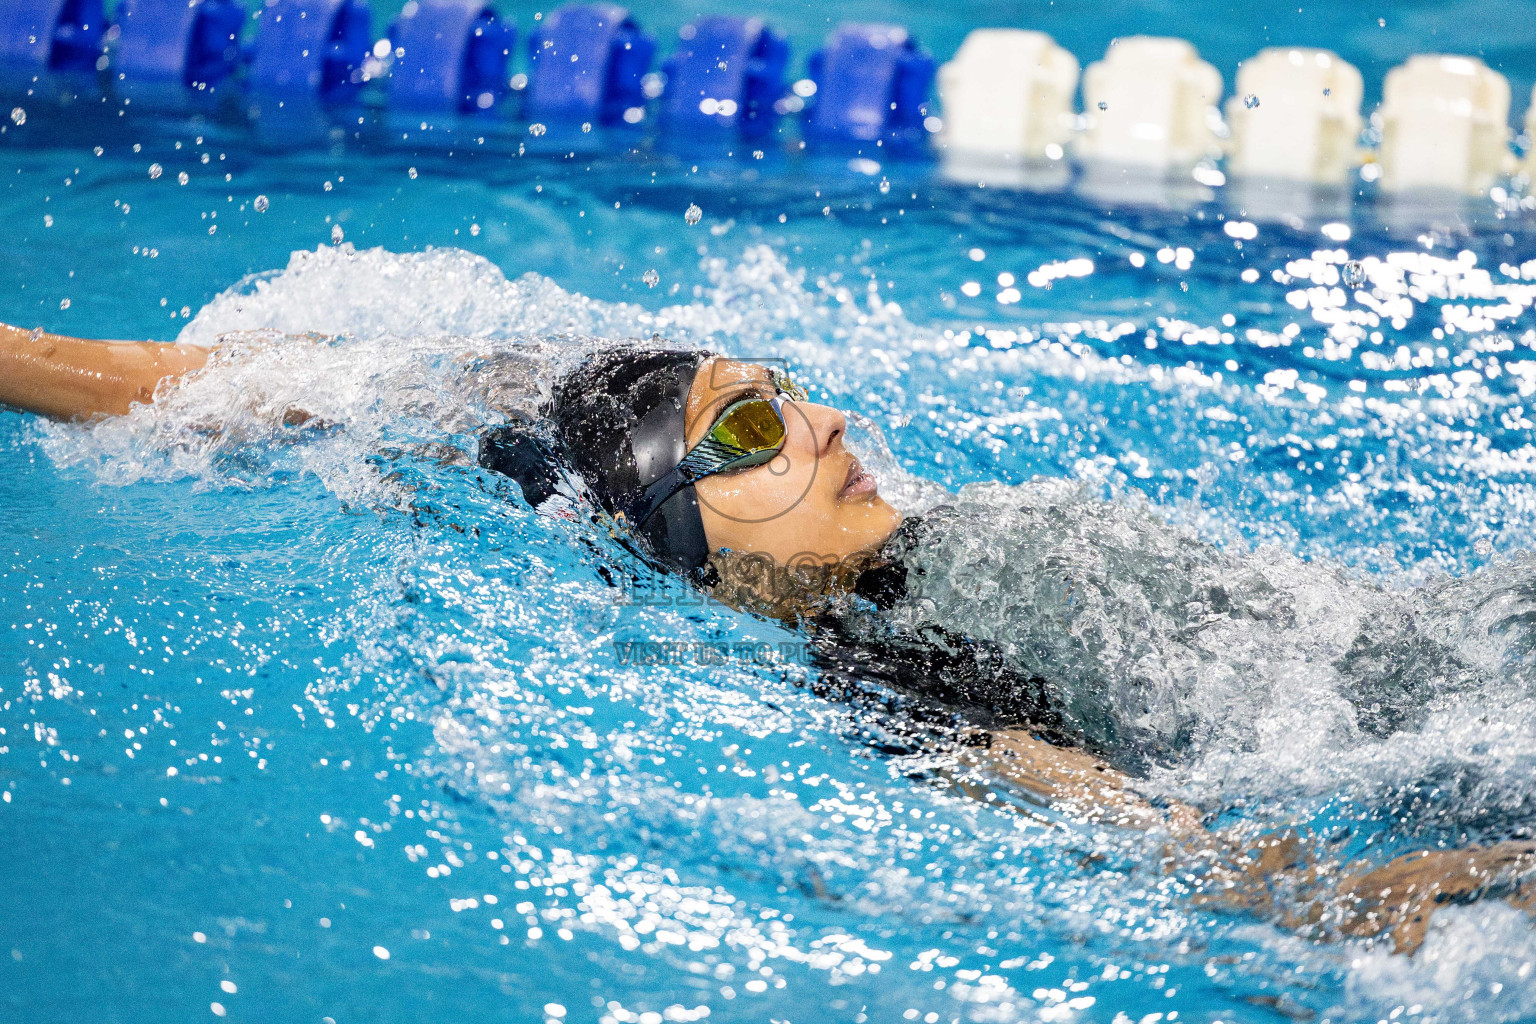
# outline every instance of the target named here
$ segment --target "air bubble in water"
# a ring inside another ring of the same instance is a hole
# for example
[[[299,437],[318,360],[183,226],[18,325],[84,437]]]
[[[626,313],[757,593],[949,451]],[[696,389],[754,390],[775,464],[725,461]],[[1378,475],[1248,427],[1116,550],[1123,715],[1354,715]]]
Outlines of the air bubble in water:
[[[654,269],[649,269],[642,274],[642,279],[649,287],[653,288],[657,286],[660,280],[659,273]]]
[[[477,223],[472,223],[469,230],[472,236],[478,236],[481,232],[481,226]]]
[[[418,176],[418,170],[413,166],[408,168],[408,176],[411,180],[415,180]]]
[[[148,173],[151,180],[159,179],[164,171],[161,165],[157,163],[152,163],[149,168]]]
[[[263,213],[269,209],[269,200],[267,196],[263,194],[256,196],[253,205],[256,212]]]
[[[54,223],[54,218],[49,214],[45,214],[44,219],[44,224],[46,228],[51,228]]]
[[[531,136],[538,137],[543,136],[547,130],[546,126],[542,123],[534,123],[529,125],[528,130]]]
[[[702,209],[696,204],[690,204],[684,214],[684,220],[690,226],[698,224],[701,220],[703,215]]]
[[[65,310],[69,309],[71,305],[71,299],[67,298],[62,299],[60,303],[60,309]]]
[[[188,173],[183,171],[178,174],[178,183],[183,186],[188,185],[190,178]]]
[[[1260,104],[1259,98],[1253,94],[1247,94],[1244,98],[1244,104],[1246,108],[1251,109],[1257,108]]]
[[[338,224],[332,226],[330,237],[333,244],[338,245],[344,240],[344,232],[341,226]]]
[[[1108,105],[1106,101],[1100,101],[1097,105],[1099,110],[1103,111],[1107,110]]]
[[[15,107],[11,112],[10,116],[13,123],[18,126],[24,125],[26,120],[26,113],[22,107]]]
[[[581,129],[583,133],[590,133],[592,127],[590,122],[582,122]]]
[[[883,194],[888,194],[891,187],[889,181],[883,178],[879,185],[879,191]]]
[[[1477,555],[1485,557],[1493,553],[1494,545],[1492,541],[1486,536],[1477,540],[1474,544],[1474,550]]]
[[[1356,260],[1349,260],[1342,269],[1342,278],[1345,285],[1352,289],[1360,287],[1365,281],[1366,275],[1362,264]]]

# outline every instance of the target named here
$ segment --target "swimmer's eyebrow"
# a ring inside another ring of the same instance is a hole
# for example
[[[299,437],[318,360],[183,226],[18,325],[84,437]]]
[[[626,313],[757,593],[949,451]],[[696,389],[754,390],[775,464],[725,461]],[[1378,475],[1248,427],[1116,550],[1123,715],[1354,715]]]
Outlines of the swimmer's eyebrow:
[[[773,380],[771,375],[766,369],[758,367],[763,376],[747,379],[740,379],[711,387],[712,393],[708,403],[712,407],[722,407],[747,396],[766,397],[773,388]]]

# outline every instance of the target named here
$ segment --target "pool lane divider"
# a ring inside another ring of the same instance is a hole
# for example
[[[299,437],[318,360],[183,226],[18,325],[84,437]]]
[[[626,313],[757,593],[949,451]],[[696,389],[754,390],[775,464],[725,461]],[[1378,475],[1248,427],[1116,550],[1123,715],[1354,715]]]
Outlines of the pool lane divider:
[[[679,44],[663,66],[665,86],[660,96],[659,117],[663,131],[679,135],[698,131],[712,137],[739,132],[748,138],[766,136],[772,129],[777,113],[775,106],[785,94],[785,79],[790,53],[788,39],[758,18],[705,16],[679,30]]]
[[[827,142],[892,144],[910,147],[922,141],[925,133],[926,101],[935,72],[934,58],[921,49],[905,28],[891,24],[844,24],[830,34],[823,47],[808,57],[808,77],[816,86],[807,103],[803,130],[807,140]]]
[[[368,0],[269,0],[256,10],[254,42],[240,46],[247,10],[240,0],[124,0],[115,25],[104,17],[102,0],[3,0],[0,4],[0,89],[28,92],[48,77],[86,81],[98,74],[129,103],[143,98],[180,110],[242,85],[253,95],[317,107],[354,101],[371,80],[387,109],[438,114],[498,114],[519,91],[523,120],[638,126],[654,102],[662,135],[674,139],[764,139],[789,115],[799,115],[802,139],[821,148],[920,154],[932,149],[957,182],[1001,165],[1024,174],[1066,175],[1070,165],[1218,185],[1229,175],[1249,182],[1344,187],[1355,173],[1390,193],[1431,189],[1482,195],[1520,167],[1509,147],[1509,81],[1475,57],[1419,54],[1391,71],[1384,84],[1380,138],[1374,148],[1361,145],[1363,81],[1357,69],[1327,50],[1274,46],[1241,63],[1222,119],[1223,77],[1183,39],[1149,37],[1120,38],[1081,75],[1077,59],[1042,32],[978,28],[937,73],[942,119],[929,106],[935,62],[900,25],[841,24],[807,60],[807,76],[786,88],[790,49],[784,35],[757,18],[704,16],[684,27],[660,74],[650,72],[657,45],[627,7],[606,3],[570,3],[538,17],[527,44],[528,73],[509,77],[518,31],[485,0],[409,0],[382,40],[372,40]],[[1525,125],[1536,130],[1535,92]],[[1536,173],[1536,150],[1523,168]]]
[[[59,73],[102,71],[103,41],[107,26],[102,0],[5,0],[0,6],[0,68],[13,79],[52,72]]]
[[[329,104],[354,100],[363,86],[362,70],[374,44],[369,6],[360,0],[267,0],[259,19],[260,33],[249,60],[248,83],[254,92],[273,94],[299,93]]]
[[[211,93],[234,76],[241,63],[240,37],[246,21],[246,9],[236,0],[123,0],[115,27],[117,36],[109,57],[113,78],[131,90],[138,89],[170,98],[178,87],[190,92]]]
[[[623,122],[637,123],[644,118],[646,101],[643,82],[656,51],[656,40],[642,29],[628,9],[616,4],[569,4],[543,15],[529,38],[529,71],[523,99],[525,119],[612,124]]]
[[[394,61],[388,84],[390,104],[403,110],[476,112],[491,110],[510,91],[508,67],[516,39],[516,26],[501,19],[490,5],[477,0],[411,0],[388,30]]]

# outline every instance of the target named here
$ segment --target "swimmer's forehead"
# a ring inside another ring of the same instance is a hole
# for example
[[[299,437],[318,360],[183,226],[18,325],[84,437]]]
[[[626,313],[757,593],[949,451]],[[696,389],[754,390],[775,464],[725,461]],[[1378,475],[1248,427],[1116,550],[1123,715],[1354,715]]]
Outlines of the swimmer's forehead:
[[[772,373],[763,364],[712,356],[699,366],[690,390],[686,415],[688,444],[692,445],[698,441],[713,423],[714,417],[739,396],[762,392],[763,386],[772,384]]]

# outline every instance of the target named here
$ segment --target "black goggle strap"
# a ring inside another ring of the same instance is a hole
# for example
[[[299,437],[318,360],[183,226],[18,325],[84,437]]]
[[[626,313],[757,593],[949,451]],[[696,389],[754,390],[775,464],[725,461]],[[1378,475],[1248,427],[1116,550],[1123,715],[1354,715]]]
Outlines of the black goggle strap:
[[[730,470],[751,468],[771,461],[778,453],[782,445],[752,452],[707,436],[687,454],[678,466],[650,485],[624,510],[624,514],[634,528],[642,526],[663,504],[679,491],[705,477]]]
[[[621,512],[633,528],[640,528],[667,501],[680,491],[707,476],[730,470],[751,468],[771,461],[782,448],[783,439],[773,447],[750,451],[717,439],[710,433],[693,448],[675,468],[648,486]],[[769,401],[782,424],[784,416],[781,406],[785,399],[803,398],[805,392],[782,374],[775,372],[774,383],[781,396]]]

